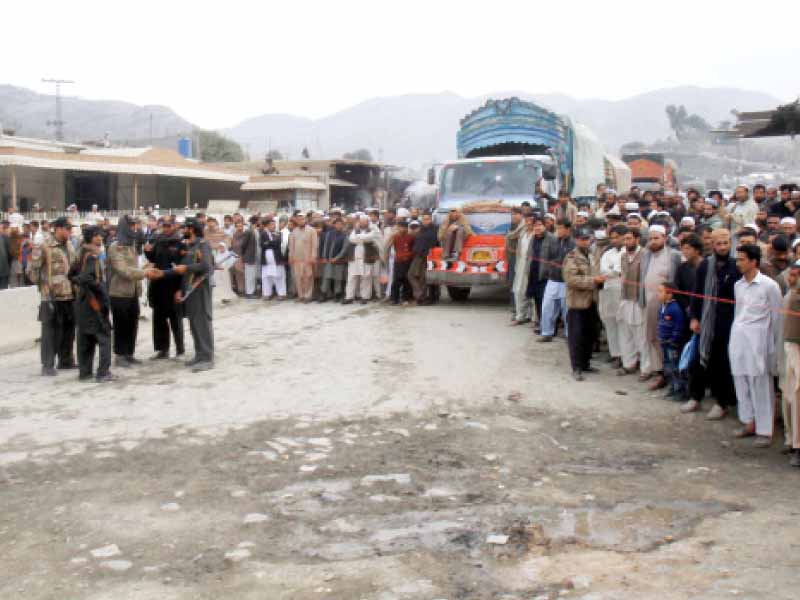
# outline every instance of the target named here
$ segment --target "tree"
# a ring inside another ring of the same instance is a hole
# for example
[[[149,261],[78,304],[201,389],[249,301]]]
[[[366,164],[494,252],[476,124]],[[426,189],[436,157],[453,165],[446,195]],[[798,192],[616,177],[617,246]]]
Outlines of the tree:
[[[358,160],[362,161],[373,162],[373,157],[368,149],[361,148],[352,152],[348,152],[343,154],[343,158],[349,160]]]
[[[309,159],[310,157],[310,153],[307,147],[304,147],[301,154],[303,159]]]
[[[284,160],[284,157],[280,151],[276,150],[270,150],[266,155],[267,160],[268,159],[277,160]]]
[[[677,106],[673,105],[667,105],[666,110],[671,129],[673,130],[678,141],[685,141],[693,139],[701,139],[707,136],[712,127],[703,118],[695,114],[689,114],[684,105]]]
[[[231,139],[227,138],[216,132],[204,130],[197,130],[196,133],[200,150],[200,159],[205,162],[239,162],[244,160],[244,153],[240,145]]]

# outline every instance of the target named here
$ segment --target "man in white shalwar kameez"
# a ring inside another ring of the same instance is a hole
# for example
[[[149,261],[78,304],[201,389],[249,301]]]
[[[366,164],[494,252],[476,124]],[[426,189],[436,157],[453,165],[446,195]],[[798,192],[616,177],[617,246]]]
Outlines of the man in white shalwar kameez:
[[[742,277],[734,286],[735,302],[735,315],[728,348],[732,374],[736,391],[739,418],[744,427],[736,432],[736,437],[757,436],[753,446],[763,448],[771,445],[774,421],[774,399],[773,378],[777,373],[777,348],[782,332],[780,317],[782,298],[778,284],[760,272],[759,268],[761,256],[760,247],[753,245],[744,245],[737,248],[736,263]]]
[[[348,245],[346,253],[348,260],[347,278],[344,303],[348,304],[353,302],[357,289],[362,303],[369,301],[373,290],[374,273],[380,270],[381,266],[380,256],[383,245],[383,235],[377,226],[372,224],[367,216],[361,216],[358,222],[348,238]]]
[[[622,367],[622,353],[620,344],[618,314],[622,292],[621,272],[622,268],[621,263],[624,239],[621,234],[625,228],[611,230],[609,234],[610,246],[600,257],[599,266],[599,274],[606,277],[603,287],[599,290],[598,313],[605,328],[609,352],[613,365],[617,368]]]
[[[271,299],[275,292],[280,299],[285,299],[287,294],[286,285],[286,271],[283,259],[284,255],[282,251],[283,244],[281,234],[277,232],[274,219],[268,219],[261,233],[261,245],[263,250],[262,265],[262,296],[266,299]]]
[[[511,325],[518,325],[531,322],[532,318],[533,299],[527,297],[527,293],[529,273],[529,249],[534,236],[534,228],[535,220],[533,216],[527,216],[525,220],[525,228],[518,237],[514,280],[512,288],[514,294],[516,313]]]

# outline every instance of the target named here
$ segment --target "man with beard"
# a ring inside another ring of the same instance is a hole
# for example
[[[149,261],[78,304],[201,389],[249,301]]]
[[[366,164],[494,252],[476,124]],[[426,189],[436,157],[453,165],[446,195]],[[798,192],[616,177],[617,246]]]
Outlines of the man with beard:
[[[614,368],[618,369],[622,367],[622,353],[620,343],[618,314],[621,301],[622,285],[621,277],[622,271],[622,256],[624,245],[624,238],[627,228],[623,226],[617,226],[609,231],[609,238],[610,244],[599,258],[599,275],[605,276],[605,281],[598,295],[598,312],[605,328],[611,364]]]
[[[641,261],[643,249],[640,244],[640,231],[638,227],[627,228],[623,236],[624,249],[620,256],[622,284],[619,309],[617,315],[619,326],[619,338],[622,366],[617,372],[618,377],[635,373],[637,366],[643,362],[642,356],[645,351],[644,313],[639,303],[639,289],[641,273]]]
[[[780,187],[780,198],[770,207],[769,212],[770,215],[775,215],[782,219],[785,217],[792,217],[800,206],[793,201],[792,197],[792,193],[796,188],[795,184],[782,184]]]
[[[111,362],[111,324],[109,318],[109,299],[107,293],[101,256],[102,238],[100,227],[90,226],[83,231],[83,242],[78,261],[73,267],[71,279],[78,289],[76,302],[77,342],[77,349],[79,369],[79,379],[84,381],[92,379],[95,346],[99,351],[99,362],[95,380],[100,383],[108,382],[114,379],[109,370]]]
[[[661,346],[658,336],[658,320],[661,303],[658,293],[658,287],[666,282],[673,281],[677,270],[681,262],[681,253],[666,246],[666,230],[664,225],[650,225],[649,231],[648,246],[642,255],[639,298],[640,306],[645,310],[645,336],[646,342],[642,358],[642,375],[639,381],[645,381],[655,374],[656,378],[648,387],[652,391],[665,387],[667,382],[663,374],[663,359]]]
[[[75,334],[74,311],[74,291],[69,276],[70,271],[79,259],[70,241],[71,224],[66,217],[61,217],[53,221],[53,239],[41,246],[34,247],[27,269],[27,276],[40,287],[41,301],[39,312],[39,320],[41,324],[41,348],[42,376],[56,376],[55,359],[57,355],[59,369],[75,369],[73,346]]]
[[[186,362],[185,366],[195,372],[205,371],[213,368],[214,356],[214,344],[212,320],[212,292],[209,279],[214,267],[211,250],[203,237],[204,227],[198,220],[189,218],[184,224],[182,235],[186,248],[179,264],[163,273],[166,279],[178,278],[181,286],[175,295],[175,301],[182,304],[185,315],[189,322],[195,350],[194,358]]]
[[[322,246],[321,253],[321,280],[319,301],[324,302],[330,299],[341,300],[343,296],[343,288],[347,277],[346,272],[347,268],[346,251],[347,234],[344,230],[344,220],[340,217],[335,217],[331,226],[321,239]]]
[[[152,278],[154,271],[138,269],[138,256],[134,245],[140,241],[139,223],[136,218],[128,215],[122,215],[119,219],[117,229],[117,239],[108,247],[108,287],[113,318],[113,348],[116,359],[116,365],[125,368],[141,363],[134,357],[140,311],[139,301],[142,291],[141,281],[146,277]]]
[[[780,235],[774,237],[768,247],[766,260],[761,260],[760,268],[761,272],[771,278],[780,286],[782,296],[786,294],[788,288],[785,276],[785,272],[789,265],[789,242],[787,236]]]
[[[295,216],[296,227],[291,233],[289,241],[289,254],[292,266],[292,274],[295,279],[298,299],[302,303],[309,303],[312,299],[314,284],[314,271],[318,254],[318,238],[316,230],[308,225],[304,214],[300,213]]]
[[[244,265],[244,294],[245,298],[253,299],[257,298],[256,291],[257,283],[257,278],[260,272],[260,254],[261,250],[260,237],[259,220],[257,216],[250,217],[250,226],[243,239],[241,250],[241,255]]]
[[[449,211],[448,216],[442,223],[440,228],[438,237],[442,247],[442,255],[445,260],[455,261],[458,260],[465,241],[473,234],[471,227],[465,216],[457,209],[454,208]]]
[[[148,286],[148,301],[153,310],[152,334],[155,353],[150,360],[161,360],[169,358],[170,340],[170,330],[174,339],[177,357],[184,356],[185,350],[181,307],[175,301],[175,294],[180,288],[179,281],[175,279],[153,279]],[[144,246],[145,256],[156,268],[163,271],[180,262],[182,245],[180,235],[176,230],[172,217],[165,217],[161,225],[161,232]]]
[[[690,400],[680,407],[682,412],[687,413],[698,411],[707,387],[710,387],[716,403],[707,416],[707,420],[720,420],[724,418],[729,408],[735,404],[736,398],[728,352],[730,333],[734,318],[734,284],[740,278],[735,259],[730,256],[731,244],[731,233],[723,228],[713,232],[713,253],[699,265],[696,277],[696,285],[690,305],[690,330],[699,335],[698,346],[699,365],[690,381]]]
[[[431,214],[426,213],[421,216],[421,225],[412,248],[414,256],[408,275],[413,291],[414,297],[418,304],[433,304],[437,299],[438,286],[426,286],[427,259],[431,249],[437,245],[437,231],[432,222]]]
[[[383,242],[382,235],[377,225],[371,222],[367,216],[361,215],[358,220],[353,230],[348,237],[347,252],[348,267],[347,274],[346,294],[343,304],[351,304],[354,300],[358,290],[361,303],[365,304],[370,300],[373,289],[373,273],[380,270],[380,259]]]

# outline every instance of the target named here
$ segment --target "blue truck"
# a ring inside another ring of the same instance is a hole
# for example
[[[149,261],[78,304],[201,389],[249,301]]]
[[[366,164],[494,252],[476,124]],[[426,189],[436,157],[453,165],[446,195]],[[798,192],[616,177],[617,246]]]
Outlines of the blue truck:
[[[453,300],[465,300],[474,286],[507,285],[504,237],[509,228],[512,209],[526,201],[543,212],[546,208],[542,199],[546,195],[554,198],[560,189],[568,189],[574,198],[594,198],[596,185],[606,180],[606,164],[602,147],[588,128],[533,103],[514,97],[501,100],[491,100],[462,118],[457,136],[457,160],[449,161],[428,173],[429,183],[439,184],[434,219],[439,225],[453,207],[465,214],[474,233],[467,240],[457,260],[443,256],[439,247],[428,256],[427,283],[445,285]]]

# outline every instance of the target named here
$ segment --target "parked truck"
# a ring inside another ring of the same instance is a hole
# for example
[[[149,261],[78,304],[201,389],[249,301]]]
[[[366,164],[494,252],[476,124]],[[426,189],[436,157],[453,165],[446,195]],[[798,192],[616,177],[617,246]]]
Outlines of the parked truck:
[[[429,183],[439,183],[434,219],[437,225],[447,218],[451,209],[458,209],[466,216],[473,231],[457,258],[442,256],[442,248],[434,248],[428,257],[427,282],[446,286],[452,300],[467,300],[472,287],[508,285],[505,249],[505,235],[509,229],[512,209],[527,201],[543,213],[547,208],[541,199],[546,195],[555,198],[560,189],[568,189],[574,198],[594,199],[597,184],[606,181],[606,165],[602,147],[588,128],[535,104],[515,98],[492,100],[462,118],[457,136],[458,159],[444,163],[440,168],[429,171]]]
[[[677,164],[672,160],[667,158],[661,153],[633,153],[623,155],[622,160],[627,163],[631,170],[632,185],[638,187],[644,191],[654,191],[658,190],[677,191]]]

